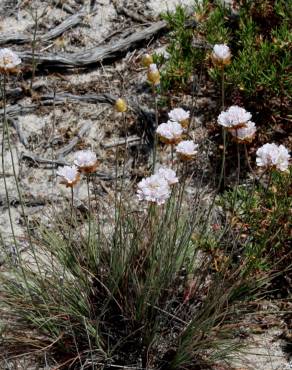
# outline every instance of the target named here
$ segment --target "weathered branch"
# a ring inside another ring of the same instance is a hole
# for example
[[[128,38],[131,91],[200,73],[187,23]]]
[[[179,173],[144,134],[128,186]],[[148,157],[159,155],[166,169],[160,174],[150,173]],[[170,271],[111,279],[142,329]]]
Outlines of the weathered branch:
[[[64,160],[59,159],[55,160],[45,158],[37,156],[32,153],[25,153],[21,152],[20,160],[27,160],[36,165],[50,165],[54,167],[69,165],[71,164],[69,163]],[[115,179],[116,175],[116,174],[112,174],[101,172],[96,172],[96,173],[91,176],[93,176],[97,177],[103,180],[111,180]],[[117,177],[119,177],[123,176],[122,170],[121,173],[117,174]]]
[[[71,16],[66,19],[53,29],[43,35],[37,36],[37,41],[47,42],[48,41],[56,38],[63,34],[67,30],[77,26],[83,19],[86,13],[83,11],[78,12],[78,13]],[[32,36],[28,35],[18,34],[0,34],[0,46],[9,43],[18,44],[22,44],[27,43],[32,41]]]
[[[18,116],[19,114],[23,114],[30,113],[34,111],[41,106],[61,105],[65,102],[72,102],[77,101],[94,104],[100,103],[104,103],[113,105],[118,97],[106,93],[102,94],[75,95],[68,93],[61,94],[51,94],[43,95],[39,97],[41,103],[25,106],[19,105],[7,106],[6,111],[7,116],[12,117]],[[137,114],[142,125],[142,130],[145,133],[144,138],[146,142],[151,144],[153,143],[155,123],[155,113],[133,101],[129,101],[128,104],[130,108]],[[0,112],[0,116],[3,115],[3,108]]]
[[[133,146],[138,144],[141,142],[141,138],[140,137],[136,135],[132,135],[127,138],[115,139],[109,141],[105,143],[101,143],[102,147],[106,149],[108,149],[114,147],[121,146],[127,144],[127,146]]]
[[[89,131],[91,127],[91,123],[90,122],[86,122],[80,129],[76,137],[75,137],[65,146],[57,151],[56,154],[58,158],[61,158],[66,155],[70,153],[77,144],[80,139]]]
[[[135,32],[128,36],[108,45],[101,46],[70,54],[66,53],[62,54],[57,54],[49,53],[45,54],[36,52],[34,57],[38,64],[38,66],[43,66],[41,65],[60,67],[64,68],[83,67],[95,64],[104,61],[115,58],[122,53],[126,52],[134,47],[140,42],[148,39],[163,30],[167,30],[167,22],[163,21],[159,21],[142,30]],[[20,52],[19,55],[26,63],[31,63],[33,59],[33,54],[30,52]]]
[[[16,131],[20,141],[25,147],[28,147],[28,143],[27,139],[17,118],[8,117],[8,121],[10,121],[11,122],[13,126]]]

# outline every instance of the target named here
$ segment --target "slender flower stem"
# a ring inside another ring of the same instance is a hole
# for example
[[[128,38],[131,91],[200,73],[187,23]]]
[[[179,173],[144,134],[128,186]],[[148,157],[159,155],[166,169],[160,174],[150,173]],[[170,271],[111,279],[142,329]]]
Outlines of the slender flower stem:
[[[126,164],[128,157],[128,132],[127,125],[126,116],[125,112],[122,112],[122,116],[123,126],[125,134],[125,144],[124,151],[125,149],[123,165],[122,170],[122,178],[121,191],[121,195],[122,197],[122,193],[125,179],[125,172]]]
[[[222,161],[220,177],[219,181],[218,190],[220,190],[222,182],[223,179],[223,189],[225,186],[225,169],[226,149],[226,131],[223,126],[222,130],[223,144],[223,148]],[[222,106],[221,108],[223,112],[225,108],[225,87],[224,68],[222,68],[221,75],[221,95]]]
[[[18,195],[19,197],[19,201],[26,229],[29,243],[31,249],[40,275],[41,277],[41,271],[36,253],[31,238],[31,233],[30,233],[28,221],[24,207],[24,204],[19,184],[18,177],[16,172],[16,168],[14,160],[12,148],[10,140],[9,129],[7,121],[6,112],[5,110],[4,117],[4,124],[7,135],[8,146],[9,148],[11,160],[12,168]],[[6,95],[6,76],[4,74],[4,95]],[[4,106],[6,106],[6,96],[5,97],[5,101]],[[3,154],[2,156],[2,162],[3,160]],[[4,126],[3,129],[4,131]],[[2,149],[3,151],[3,146]]]
[[[269,172],[267,184],[265,189],[264,193],[265,197],[270,187],[272,178],[272,169],[269,169]]]
[[[224,111],[225,107],[225,81],[224,68],[222,68],[221,75],[221,91],[222,107],[222,111]]]
[[[89,219],[88,226],[88,250],[90,249],[91,233],[91,209],[90,192],[90,186],[89,188],[90,180],[90,175],[88,175],[86,176],[87,184],[88,202],[88,210],[89,216],[88,221]],[[89,261],[88,262],[89,264]]]
[[[255,175],[250,163],[248,153],[247,147],[245,143],[244,142],[244,147],[245,155],[248,167],[250,171],[253,175]]]
[[[239,185],[240,177],[241,164],[240,161],[240,149],[238,141],[236,142],[237,150],[237,185],[236,183],[237,187]],[[236,131],[236,138],[238,138],[238,129],[234,130]]]
[[[189,124],[187,128],[187,134],[189,133],[194,115],[197,108],[197,102],[198,96],[200,89],[202,79],[203,71],[203,63],[201,63],[199,78],[198,82],[197,79],[195,77],[195,73],[196,69],[193,70],[193,74],[192,91],[192,96],[191,109],[189,121]]]
[[[2,138],[2,149],[1,153],[2,157],[1,161],[4,185],[6,198],[10,224],[12,235],[13,240],[15,247],[16,252],[18,261],[24,281],[26,288],[30,295],[32,303],[33,302],[33,298],[30,290],[26,274],[22,263],[21,262],[21,257],[18,244],[16,238],[14,230],[12,217],[10,204],[9,193],[6,179],[5,170],[5,161],[4,157],[5,153],[5,131],[7,134],[10,151],[11,150],[9,138],[9,133],[7,121],[6,110],[6,88],[7,78],[5,74],[3,76],[3,86],[2,90],[3,100],[3,120],[2,131],[3,129]],[[38,270],[39,268],[38,262],[36,259]],[[20,197],[20,202],[23,206],[23,204]]]
[[[70,212],[70,224],[68,240],[68,246],[70,249],[71,239],[71,235],[73,219],[74,200],[74,189],[75,188],[71,187],[71,195]]]
[[[152,171],[154,174],[155,170],[156,161],[157,151],[157,137],[156,130],[158,126],[158,109],[157,94],[155,86],[153,86],[153,92],[155,107],[155,127],[154,134],[153,159],[153,166]]]
[[[9,220],[12,234],[13,240],[17,253],[18,260],[20,260],[20,256],[19,251],[18,244],[16,240],[13,223],[10,204],[9,193],[6,179],[5,168],[5,134],[7,130],[6,104],[6,88],[7,78],[5,74],[3,76],[3,86],[2,90],[3,102],[3,110],[2,141],[2,149],[1,153],[2,157],[1,159],[2,165],[2,170],[4,185],[7,204],[7,207],[9,216]],[[9,134],[7,131],[7,136],[9,136]]]

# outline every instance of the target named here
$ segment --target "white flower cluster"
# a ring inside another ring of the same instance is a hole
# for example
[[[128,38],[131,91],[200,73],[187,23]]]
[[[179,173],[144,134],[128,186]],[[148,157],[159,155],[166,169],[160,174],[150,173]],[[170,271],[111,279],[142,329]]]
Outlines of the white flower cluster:
[[[158,126],[156,131],[162,141],[167,144],[177,144],[181,139],[181,138],[183,131],[181,124],[175,121],[170,121],[170,120],[166,122],[168,123],[163,123]]]
[[[180,123],[183,127],[184,127],[188,126],[190,114],[190,112],[185,110],[181,108],[175,108],[169,112],[168,115],[170,120],[173,121]]]
[[[244,108],[234,105],[235,106],[231,106],[227,111],[222,111],[218,117],[218,123],[224,127],[228,129],[237,129],[243,127],[245,127],[247,123],[251,118],[251,113],[247,112]]]
[[[234,105],[225,111],[221,112],[218,118],[217,122],[229,131],[233,137],[236,142],[241,143],[249,143],[254,139],[256,131],[256,127],[254,122],[250,121],[252,116],[250,112],[246,111],[244,108]]]
[[[157,174],[164,178],[168,183],[168,185],[172,185],[176,183],[178,183],[178,179],[176,175],[175,171],[169,168],[164,167],[160,167],[157,172]]]
[[[256,162],[259,167],[274,168],[280,171],[285,171],[288,169],[290,156],[288,150],[282,145],[277,145],[272,143],[265,144],[257,150],[256,155],[257,155]]]
[[[12,51],[13,50],[6,48],[2,48],[4,49],[0,49],[0,72],[5,73],[10,72],[14,72],[18,66],[20,63],[21,65],[21,60],[17,55],[17,54]]]
[[[191,140],[184,140],[186,141],[181,141],[176,147],[176,151],[181,160],[188,160],[194,158],[198,151],[197,152],[198,145],[196,144]]]
[[[218,117],[218,123],[229,130],[234,139],[239,143],[248,143],[253,140],[256,132],[256,127],[254,122],[250,121],[252,115],[244,109],[238,106],[232,106],[226,111],[222,112]],[[273,143],[267,143],[257,150],[257,155],[256,162],[258,167],[273,168],[282,171],[286,171],[288,169],[290,156],[288,150],[282,145],[279,146]]]
[[[256,127],[254,122],[250,121],[249,120],[246,124],[246,126],[238,129],[230,130],[231,135],[240,143],[242,143],[251,142],[253,139],[255,135],[256,131]]]
[[[80,174],[77,167],[75,165],[73,166],[65,166],[61,168],[57,171],[57,175],[61,177],[62,178],[61,183],[65,184],[67,188],[68,187],[73,187],[78,181],[80,177]]]
[[[65,166],[57,171],[57,175],[61,177],[61,183],[66,185],[66,187],[71,187],[75,186],[80,179],[80,173],[88,174],[92,173],[96,170],[97,166],[97,161],[96,154],[89,150],[82,150],[76,152],[74,158],[74,166]]]
[[[212,57],[214,64],[218,66],[222,66],[230,64],[231,59],[231,55],[230,48],[225,44],[215,44],[213,48]]]
[[[87,172],[85,173],[94,172],[90,170],[96,170],[97,158],[95,153],[89,150],[82,150],[75,153],[75,157],[74,164],[79,168],[81,172]]]
[[[177,178],[175,173],[172,169],[166,168],[160,168],[156,173],[147,178],[141,180],[138,184],[138,188],[137,193],[138,199],[142,201],[146,201],[160,205],[164,204],[169,197],[171,193],[170,186],[178,182],[178,178]]]

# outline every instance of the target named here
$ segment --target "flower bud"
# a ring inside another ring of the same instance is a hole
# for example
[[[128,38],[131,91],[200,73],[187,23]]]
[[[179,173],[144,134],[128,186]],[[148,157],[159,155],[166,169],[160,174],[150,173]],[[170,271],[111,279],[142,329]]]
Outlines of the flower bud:
[[[147,77],[149,82],[154,85],[158,85],[160,82],[160,73],[158,69],[157,68],[156,64],[150,64],[148,71]]]
[[[126,112],[127,110],[127,104],[125,100],[121,98],[118,98],[116,101],[115,105],[115,109],[119,112]]]
[[[152,55],[148,54],[144,54],[142,57],[142,63],[144,67],[149,67],[152,63],[153,65],[153,59]]]

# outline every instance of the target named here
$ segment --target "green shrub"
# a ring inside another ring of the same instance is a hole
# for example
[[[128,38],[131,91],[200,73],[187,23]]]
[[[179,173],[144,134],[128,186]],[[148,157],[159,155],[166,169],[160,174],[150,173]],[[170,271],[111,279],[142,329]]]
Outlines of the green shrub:
[[[221,200],[221,204],[226,212],[230,214],[232,227],[239,236],[240,253],[251,257],[254,269],[268,269],[275,266],[275,263],[284,270],[292,263],[290,251],[291,235],[291,209],[292,203],[290,191],[292,172],[281,174],[277,172],[273,172],[267,180],[268,183],[257,183],[252,186],[244,185],[239,186],[238,189],[233,189],[224,193]],[[236,191],[236,203],[234,208],[233,206]]]
[[[165,17],[172,31],[168,49],[170,56],[163,69],[162,82],[165,88],[176,88],[177,83],[186,87],[193,71],[198,74],[202,63],[213,79],[219,82],[220,78],[218,70],[210,67],[212,62],[206,64],[205,59],[209,55],[208,46],[204,49],[192,47],[192,39],[204,41],[211,46],[217,43],[227,43],[231,48],[233,56],[231,65],[226,68],[226,81],[227,91],[231,92],[239,89],[245,99],[278,98],[285,99],[291,97],[291,84],[292,80],[290,71],[291,63],[291,2],[283,0],[272,1],[268,0],[247,1],[241,3],[238,15],[232,14],[229,8],[223,7],[220,1],[211,6],[206,0],[200,5],[196,5],[194,9],[195,18],[200,21],[193,31],[183,26],[187,18],[186,13],[180,6],[174,14],[169,14]]]

